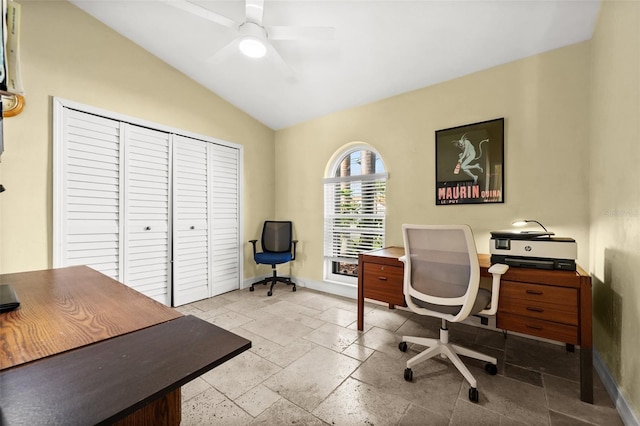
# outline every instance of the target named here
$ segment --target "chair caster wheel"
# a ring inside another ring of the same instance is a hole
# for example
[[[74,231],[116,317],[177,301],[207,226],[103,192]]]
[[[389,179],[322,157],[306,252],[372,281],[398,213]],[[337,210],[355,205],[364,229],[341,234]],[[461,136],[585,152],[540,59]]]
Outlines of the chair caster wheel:
[[[252,285],[249,290],[250,292],[254,292],[254,288]]]
[[[497,366],[493,364],[489,363],[488,362],[485,366],[485,370],[488,374],[492,375],[496,375],[497,373]]]
[[[411,368],[406,368],[404,371],[404,377],[405,381],[411,382],[413,377],[413,373]]]
[[[471,402],[478,403],[479,399],[479,394],[477,388],[475,388],[471,387],[470,389],[469,387],[469,399]]]
[[[272,291],[270,291],[272,290],[268,291],[267,295],[270,296],[272,296]]]
[[[401,352],[406,352],[408,348],[407,342],[402,341],[402,342],[399,343],[398,348]]]

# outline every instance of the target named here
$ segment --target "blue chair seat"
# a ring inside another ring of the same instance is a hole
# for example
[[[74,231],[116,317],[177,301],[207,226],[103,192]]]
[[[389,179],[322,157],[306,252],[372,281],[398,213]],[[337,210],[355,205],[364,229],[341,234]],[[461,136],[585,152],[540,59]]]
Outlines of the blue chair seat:
[[[268,252],[259,252],[261,253],[256,253],[254,258],[257,264],[265,264],[272,265],[286,263],[292,260],[292,254],[289,252],[278,253]]]

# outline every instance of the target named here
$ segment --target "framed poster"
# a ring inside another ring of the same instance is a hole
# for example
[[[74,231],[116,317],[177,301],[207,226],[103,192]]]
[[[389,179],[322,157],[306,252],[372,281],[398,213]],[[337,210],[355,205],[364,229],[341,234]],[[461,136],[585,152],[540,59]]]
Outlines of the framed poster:
[[[436,145],[436,205],[500,203],[504,203],[504,118],[491,120],[435,131]]]

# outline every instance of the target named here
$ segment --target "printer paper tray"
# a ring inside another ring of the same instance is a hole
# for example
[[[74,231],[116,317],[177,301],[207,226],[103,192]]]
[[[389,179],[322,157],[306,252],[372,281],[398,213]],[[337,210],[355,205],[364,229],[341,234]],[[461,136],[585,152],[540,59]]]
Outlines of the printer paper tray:
[[[500,263],[515,267],[520,267],[553,270],[565,270],[576,271],[576,264],[574,260],[568,259],[553,259],[545,258],[523,257],[499,255],[491,255],[491,264]]]

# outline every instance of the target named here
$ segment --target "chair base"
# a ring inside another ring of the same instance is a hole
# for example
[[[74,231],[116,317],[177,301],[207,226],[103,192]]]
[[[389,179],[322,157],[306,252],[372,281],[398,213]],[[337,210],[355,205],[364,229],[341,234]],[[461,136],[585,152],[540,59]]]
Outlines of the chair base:
[[[461,360],[459,355],[487,362],[485,369],[488,373],[493,375],[497,373],[497,358],[454,344],[448,343],[448,330],[446,326],[446,321],[442,319],[442,326],[440,329],[440,338],[436,339],[410,336],[403,336],[403,340],[399,345],[399,349],[404,352],[407,350],[407,343],[415,343],[429,348],[406,361],[405,380],[411,381],[413,376],[411,368],[421,362],[439,355],[450,360],[470,385],[469,396],[470,400],[474,402],[478,402],[477,382],[475,378]]]
[[[268,296],[272,296],[274,287],[277,282],[280,282],[289,285],[293,286],[292,290],[293,292],[297,291],[295,283],[291,281],[291,278],[278,276],[277,275],[275,268],[273,268],[273,273],[272,277],[267,277],[260,281],[256,282],[252,284],[249,290],[252,292],[254,291],[254,286],[262,284],[263,285],[271,284],[270,288],[267,294]]]

